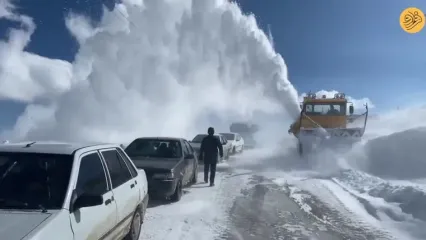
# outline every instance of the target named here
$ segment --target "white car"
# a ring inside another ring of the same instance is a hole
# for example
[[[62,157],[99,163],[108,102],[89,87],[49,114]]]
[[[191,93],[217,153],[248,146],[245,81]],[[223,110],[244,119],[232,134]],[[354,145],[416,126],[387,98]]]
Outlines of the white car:
[[[228,142],[225,137],[219,134],[214,134],[215,137],[219,138],[220,141],[223,147],[223,158],[220,160],[225,160],[229,159],[229,157],[231,150],[231,146]],[[190,144],[191,146],[198,155],[200,150],[202,140],[208,135],[206,134],[197,134],[190,142]]]
[[[231,153],[231,154],[242,153],[244,150],[244,140],[239,133],[219,133],[227,139],[228,143],[230,143]]]
[[[128,156],[118,144],[78,144],[33,142],[31,143],[16,143],[0,145],[0,223],[2,227],[2,234],[1,239],[14,240],[59,240],[106,239],[123,239],[138,240],[148,201],[148,189],[146,176],[144,170],[138,170]]]

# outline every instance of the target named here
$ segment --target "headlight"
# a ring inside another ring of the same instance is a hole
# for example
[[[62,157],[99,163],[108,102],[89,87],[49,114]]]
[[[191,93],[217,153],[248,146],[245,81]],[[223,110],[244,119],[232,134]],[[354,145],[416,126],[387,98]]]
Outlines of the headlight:
[[[154,174],[153,177],[155,179],[173,179],[174,177],[174,173],[160,173],[158,174]]]

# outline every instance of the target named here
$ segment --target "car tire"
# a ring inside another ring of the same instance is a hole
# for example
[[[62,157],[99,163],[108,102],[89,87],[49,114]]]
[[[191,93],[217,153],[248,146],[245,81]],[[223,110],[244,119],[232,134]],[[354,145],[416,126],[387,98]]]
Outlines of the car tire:
[[[198,167],[196,167],[195,169],[194,167],[194,172],[191,180],[191,184],[196,184],[198,180]]]
[[[142,223],[143,223],[143,210],[140,210],[142,209],[138,207],[133,216],[131,224],[129,233],[124,237],[124,240],[138,240],[140,236]]]
[[[180,201],[181,198],[183,194],[183,189],[182,182],[181,180],[177,183],[175,191],[171,197],[171,201],[176,202]]]

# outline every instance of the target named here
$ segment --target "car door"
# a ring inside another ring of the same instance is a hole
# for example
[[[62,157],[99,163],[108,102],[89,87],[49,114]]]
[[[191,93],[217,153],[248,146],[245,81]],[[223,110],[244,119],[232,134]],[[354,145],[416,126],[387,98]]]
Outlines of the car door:
[[[185,141],[188,147],[190,154],[194,157],[192,158],[193,162],[193,169],[195,172],[195,174],[198,174],[198,158],[196,152],[192,147],[189,142]]]
[[[195,170],[195,162],[196,164],[195,158],[195,154],[192,148],[189,143],[185,140],[184,139],[184,144],[187,149],[188,155],[191,157],[188,159],[189,163],[189,175],[190,175],[189,179],[191,179]]]
[[[70,213],[70,221],[74,236],[75,239],[115,239],[110,233],[117,223],[117,207],[114,201],[110,201],[114,196],[108,181],[106,169],[97,151],[93,151],[82,154],[79,158],[80,158],[79,170],[77,180],[74,184],[74,191],[75,197],[82,193],[98,195],[102,195],[105,203],[97,206],[80,208]]]
[[[191,159],[187,157],[190,155],[189,150],[185,144],[184,141],[181,141],[182,146],[183,150],[184,160],[184,177],[183,181],[185,184],[189,182],[191,175],[192,172],[191,167]]]
[[[117,206],[117,227],[114,232],[114,236],[119,237],[126,233],[131,222],[134,212],[140,201],[139,198],[139,191],[136,186],[137,182],[128,168],[125,162],[122,158],[118,151],[114,148],[110,149],[104,149],[100,151],[102,157],[106,163],[109,174],[111,180],[112,190],[114,195],[114,199]]]
[[[236,149],[239,151],[241,151],[243,146],[243,143],[240,135],[238,133],[236,136],[236,145],[237,145]]]
[[[223,147],[224,152],[224,156],[227,155],[228,155],[229,151],[229,150],[226,140],[223,136],[219,136],[221,137],[221,143]]]

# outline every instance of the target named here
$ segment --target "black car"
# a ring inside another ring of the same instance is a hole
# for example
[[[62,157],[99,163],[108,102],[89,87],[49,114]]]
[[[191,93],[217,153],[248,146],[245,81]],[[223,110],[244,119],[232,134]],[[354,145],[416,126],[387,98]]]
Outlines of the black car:
[[[179,201],[183,193],[183,188],[197,182],[198,164],[198,159],[192,147],[185,139],[179,138],[157,137],[145,137],[138,138],[129,144],[125,150],[128,155],[133,161],[137,168],[144,169],[147,175],[149,195],[153,196],[169,198],[173,201]]]

